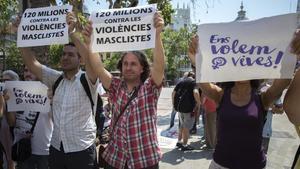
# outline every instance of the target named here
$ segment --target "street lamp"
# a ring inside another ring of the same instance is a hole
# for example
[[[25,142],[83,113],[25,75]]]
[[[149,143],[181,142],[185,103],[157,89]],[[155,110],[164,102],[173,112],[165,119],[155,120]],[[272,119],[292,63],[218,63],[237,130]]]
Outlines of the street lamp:
[[[5,52],[3,48],[0,48],[0,59],[1,67],[0,68],[2,71],[5,70]]]

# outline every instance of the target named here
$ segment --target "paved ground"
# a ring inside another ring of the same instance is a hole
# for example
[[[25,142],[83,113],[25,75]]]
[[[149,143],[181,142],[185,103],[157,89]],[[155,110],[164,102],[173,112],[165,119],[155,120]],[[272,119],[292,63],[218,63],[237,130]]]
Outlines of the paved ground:
[[[277,115],[273,117],[273,135],[270,141],[268,156],[267,169],[290,169],[295,153],[300,142],[295,130],[285,115]],[[200,150],[200,143],[199,139],[203,132],[203,129],[200,124],[197,135],[193,135],[190,140],[192,146],[196,147],[197,149],[193,151],[189,152],[183,152],[179,150],[172,148],[166,148],[162,149],[163,153],[163,159],[161,160],[160,167],[162,169],[191,169],[208,168],[210,161],[212,157],[212,151],[206,151]],[[158,106],[158,129],[164,130],[168,128],[170,117],[170,113],[172,109],[171,100],[171,93],[174,88],[163,88],[159,101]]]

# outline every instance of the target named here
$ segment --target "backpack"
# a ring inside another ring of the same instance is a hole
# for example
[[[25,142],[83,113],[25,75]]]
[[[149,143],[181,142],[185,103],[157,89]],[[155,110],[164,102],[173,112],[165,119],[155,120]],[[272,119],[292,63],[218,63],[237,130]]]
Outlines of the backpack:
[[[92,98],[92,97],[87,80],[85,76],[85,73],[82,73],[80,77],[80,81],[90,101],[92,109],[93,114],[94,116],[94,102]],[[101,97],[98,93],[97,97],[98,97],[96,108],[96,112],[98,115],[98,111],[101,111],[101,114],[103,110],[102,105],[103,107],[103,102]],[[57,88],[59,84],[62,80],[63,79],[63,75],[61,75],[55,82],[52,89],[53,95],[54,96],[56,88]]]
[[[174,102],[173,106],[176,111],[183,113],[189,113],[193,112],[195,105],[195,101],[194,97],[193,92],[195,85],[195,81],[190,79],[186,79],[177,84],[174,90],[175,90]]]

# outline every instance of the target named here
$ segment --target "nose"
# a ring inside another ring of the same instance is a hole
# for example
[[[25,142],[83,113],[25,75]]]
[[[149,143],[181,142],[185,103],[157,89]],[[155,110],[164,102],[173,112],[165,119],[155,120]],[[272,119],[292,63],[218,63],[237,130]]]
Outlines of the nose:
[[[63,54],[61,58],[63,60],[67,59],[68,58],[67,54]]]
[[[130,70],[131,68],[130,64],[125,64],[124,66],[125,70]]]

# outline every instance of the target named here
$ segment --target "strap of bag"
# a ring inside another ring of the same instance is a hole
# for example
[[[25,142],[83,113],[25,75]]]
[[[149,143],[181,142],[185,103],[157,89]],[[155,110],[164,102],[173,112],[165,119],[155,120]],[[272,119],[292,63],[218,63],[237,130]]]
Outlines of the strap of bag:
[[[82,73],[80,79],[82,85],[90,101],[93,114],[94,116],[94,104],[90,90],[87,79],[86,80],[85,73]]]
[[[37,120],[39,116],[40,112],[37,112],[36,116],[34,120],[34,122],[31,128],[30,133],[33,133],[35,127],[37,122]]]
[[[57,80],[55,82],[52,88],[52,93],[54,97],[54,95],[56,90],[59,84],[63,79],[63,75],[59,76]]]
[[[117,116],[116,120],[112,126],[112,128],[111,132],[112,134],[115,128],[115,126],[119,120],[119,119],[124,113],[126,109],[132,100],[137,96],[140,86],[134,90],[134,93],[133,93],[124,107],[121,111],[119,115]]]

